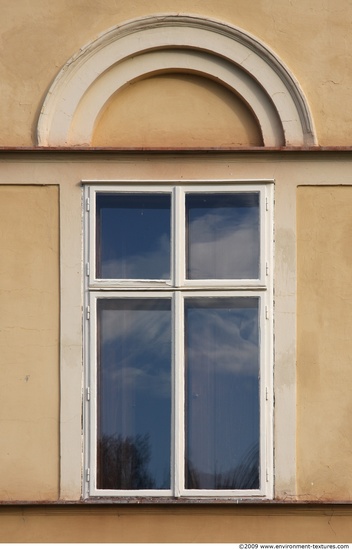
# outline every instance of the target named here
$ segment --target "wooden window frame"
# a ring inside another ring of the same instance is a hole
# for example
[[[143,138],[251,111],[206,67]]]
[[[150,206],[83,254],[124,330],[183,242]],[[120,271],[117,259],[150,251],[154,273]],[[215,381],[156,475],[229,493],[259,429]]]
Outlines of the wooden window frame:
[[[273,253],[273,182],[260,180],[238,181],[232,180],[192,181],[168,181],[164,182],[142,181],[84,182],[85,275],[85,312],[84,343],[85,365],[85,412],[84,416],[85,448],[85,470],[84,497],[89,498],[156,498],[227,499],[271,499],[273,495],[274,476],[273,467]],[[183,309],[184,296],[230,297],[241,296],[259,297],[260,310],[260,488],[256,490],[203,490],[185,489],[183,485],[184,473],[184,412]],[[96,489],[96,420],[97,416],[96,373],[96,307],[98,298],[134,297],[138,294],[147,297],[168,297],[172,300],[173,332],[173,381],[172,386],[173,402],[172,413],[171,490],[116,490]],[[95,274],[96,242],[95,195],[102,192],[115,193],[172,193],[172,256],[171,281],[163,281],[96,279]],[[260,193],[260,275],[258,279],[234,280],[185,280],[185,224],[184,195],[188,193],[254,192]]]

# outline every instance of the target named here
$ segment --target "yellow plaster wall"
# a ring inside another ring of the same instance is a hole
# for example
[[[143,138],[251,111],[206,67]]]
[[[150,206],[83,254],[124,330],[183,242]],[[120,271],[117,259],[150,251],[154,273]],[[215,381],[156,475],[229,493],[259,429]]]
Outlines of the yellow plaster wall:
[[[326,187],[300,187],[297,192],[298,300],[297,332],[298,342],[297,365],[297,493],[301,499],[348,500],[352,499],[352,402],[351,398],[352,376],[352,340],[351,336],[352,318],[352,248],[351,244],[352,228],[351,206],[352,202],[352,187],[346,186]]]
[[[168,508],[160,506],[73,506],[67,505],[63,507],[3,507],[0,516],[0,541],[5,542],[35,542],[114,543],[182,543],[281,542],[312,542],[337,543],[352,541],[352,508],[335,506],[309,507],[287,505],[237,506],[172,506]]]
[[[259,146],[263,145],[260,128],[252,113],[233,93],[216,83],[198,76],[174,74],[172,75],[162,75],[135,82],[116,94],[105,108],[95,129],[92,145],[96,146],[141,147],[203,147]]]
[[[0,248],[1,252],[0,273],[0,438],[1,442],[0,465],[0,500],[42,500],[58,498],[59,469],[59,433],[58,429],[59,391],[58,340],[59,335],[58,260],[58,188],[54,186],[39,186],[1,185],[0,190]]]
[[[283,2],[279,0],[238,0],[234,2],[226,0],[134,0],[129,2],[105,0],[30,0],[0,0],[1,16],[0,22],[1,50],[0,77],[2,89],[2,100],[0,104],[0,146],[31,146],[35,141],[35,128],[42,103],[52,81],[68,59],[82,47],[110,28],[127,20],[157,13],[186,13],[217,19],[242,28],[257,37],[274,50],[295,76],[307,97],[317,129],[319,144],[324,145],[350,145],[352,141],[352,111],[349,107],[352,84],[352,66],[350,57],[352,49],[352,34],[350,30],[352,7],[350,0],[298,0],[294,2]]]

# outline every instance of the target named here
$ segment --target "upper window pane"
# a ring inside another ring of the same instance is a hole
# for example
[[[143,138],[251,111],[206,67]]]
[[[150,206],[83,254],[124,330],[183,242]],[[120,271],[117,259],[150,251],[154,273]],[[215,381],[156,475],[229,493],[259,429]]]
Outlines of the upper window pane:
[[[97,251],[97,259],[96,272],[97,278],[108,279],[170,279],[170,226],[171,198],[170,194],[134,193],[98,193],[96,205],[97,225],[96,245]]]
[[[245,192],[243,193],[226,193],[186,194],[186,238],[187,244],[186,277],[190,279],[259,279],[260,263],[260,229],[259,192]]]

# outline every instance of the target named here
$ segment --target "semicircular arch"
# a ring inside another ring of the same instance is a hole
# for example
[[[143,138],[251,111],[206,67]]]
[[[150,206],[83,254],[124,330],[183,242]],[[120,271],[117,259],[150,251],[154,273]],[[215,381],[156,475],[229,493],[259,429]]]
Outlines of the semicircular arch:
[[[312,145],[316,144],[314,128],[307,102],[297,82],[285,66],[266,46],[244,31],[222,23],[191,16],[164,15],[139,19],[112,29],[84,48],[65,65],[54,81],[43,104],[37,127],[37,138],[39,146],[67,146],[90,145],[96,120],[111,96],[127,84],[154,74],[173,71],[198,74],[214,80],[225,86],[238,96],[249,106],[256,118],[262,133],[264,146],[277,146],[284,145],[295,146]]]

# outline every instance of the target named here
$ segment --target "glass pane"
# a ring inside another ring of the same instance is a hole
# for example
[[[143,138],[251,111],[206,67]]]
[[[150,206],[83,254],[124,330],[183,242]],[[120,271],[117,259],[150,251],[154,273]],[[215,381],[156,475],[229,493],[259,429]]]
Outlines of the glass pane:
[[[186,476],[185,483],[187,489],[259,489],[259,359],[258,298],[189,298],[185,305],[186,349],[186,461],[185,466]]]
[[[171,196],[167,194],[116,194],[102,193],[97,195],[97,278],[136,279],[170,279],[170,218]]]
[[[171,305],[169,299],[100,299],[98,303],[98,433],[97,464],[98,476],[97,487],[103,489],[170,489],[171,372]]]
[[[193,194],[186,195],[187,273],[187,279],[259,279],[260,253],[259,192],[254,192],[249,193]]]

